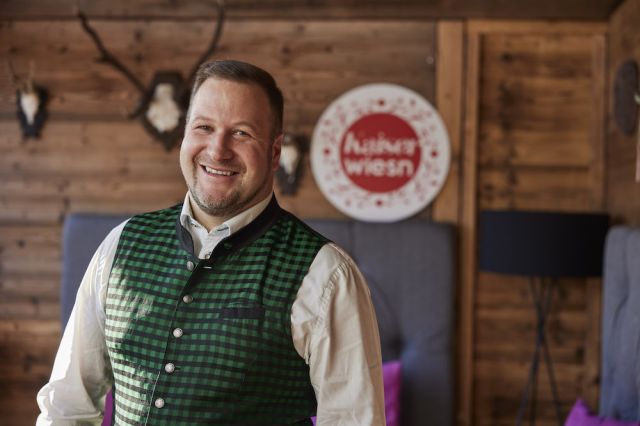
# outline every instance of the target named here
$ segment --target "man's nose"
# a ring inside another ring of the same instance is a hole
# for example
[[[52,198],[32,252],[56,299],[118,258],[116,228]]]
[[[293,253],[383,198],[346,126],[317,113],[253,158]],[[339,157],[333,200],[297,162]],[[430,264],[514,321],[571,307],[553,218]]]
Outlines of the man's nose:
[[[228,160],[233,156],[233,152],[231,148],[231,138],[225,133],[220,131],[213,134],[210,140],[207,145],[207,149],[214,160]]]

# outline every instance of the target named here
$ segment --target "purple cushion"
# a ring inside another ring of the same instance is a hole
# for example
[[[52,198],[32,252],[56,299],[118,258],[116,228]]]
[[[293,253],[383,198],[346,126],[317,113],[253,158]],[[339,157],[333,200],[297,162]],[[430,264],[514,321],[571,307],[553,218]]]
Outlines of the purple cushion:
[[[401,362],[397,360],[395,361],[390,361],[383,364],[383,378],[384,388],[385,414],[387,426],[400,426],[401,384]],[[314,425],[316,424],[316,420],[314,416],[312,419]]]
[[[565,423],[565,426],[640,426],[640,422],[634,421],[625,421],[609,418],[599,417],[590,411],[586,403],[579,398],[574,405]]]
[[[102,426],[110,426],[111,424],[111,420],[113,413],[112,414],[113,408],[113,401],[112,392],[110,391],[107,395],[105,403],[105,409],[103,421]]]

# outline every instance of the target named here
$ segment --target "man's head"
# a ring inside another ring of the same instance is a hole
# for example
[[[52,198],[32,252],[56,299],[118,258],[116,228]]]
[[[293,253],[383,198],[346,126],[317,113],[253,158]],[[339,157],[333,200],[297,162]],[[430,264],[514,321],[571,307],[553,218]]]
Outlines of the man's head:
[[[283,96],[274,79],[268,72],[256,66],[245,62],[230,60],[216,60],[203,63],[199,68],[195,76],[187,115],[188,122],[191,110],[194,96],[205,81],[210,78],[215,78],[249,84],[254,84],[260,87],[264,91],[268,98],[272,114],[274,137],[282,133],[284,101]]]
[[[268,196],[272,190],[274,173],[278,166],[282,136],[282,96],[273,79],[267,72],[249,64],[233,61],[216,61],[203,64],[197,73],[191,98],[183,142],[180,151],[180,165],[193,201],[192,207],[196,218],[208,228],[212,227],[254,205]]]

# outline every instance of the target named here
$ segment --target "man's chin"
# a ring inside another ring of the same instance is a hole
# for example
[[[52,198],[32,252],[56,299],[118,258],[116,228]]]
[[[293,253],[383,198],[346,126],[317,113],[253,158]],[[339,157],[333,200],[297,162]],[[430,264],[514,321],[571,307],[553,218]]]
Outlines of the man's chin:
[[[232,194],[228,196],[215,199],[209,198],[204,200],[200,197],[193,197],[200,210],[206,214],[213,217],[227,217],[233,215],[241,209],[242,207],[238,194]]]

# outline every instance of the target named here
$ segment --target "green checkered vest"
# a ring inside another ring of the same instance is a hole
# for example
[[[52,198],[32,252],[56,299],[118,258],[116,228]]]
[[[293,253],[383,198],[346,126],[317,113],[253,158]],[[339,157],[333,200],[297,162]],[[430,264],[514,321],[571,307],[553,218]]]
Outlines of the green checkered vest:
[[[133,217],[125,226],[119,241],[107,291],[105,335],[114,378],[115,424],[140,425],[192,425],[196,424],[237,425],[273,425],[310,424],[308,419],[316,410],[315,394],[310,383],[308,367],[292,344],[290,311],[301,282],[318,251],[326,240],[277,205],[274,198],[263,213],[250,224],[218,244],[208,260],[194,258],[192,238],[179,222],[181,206]]]

